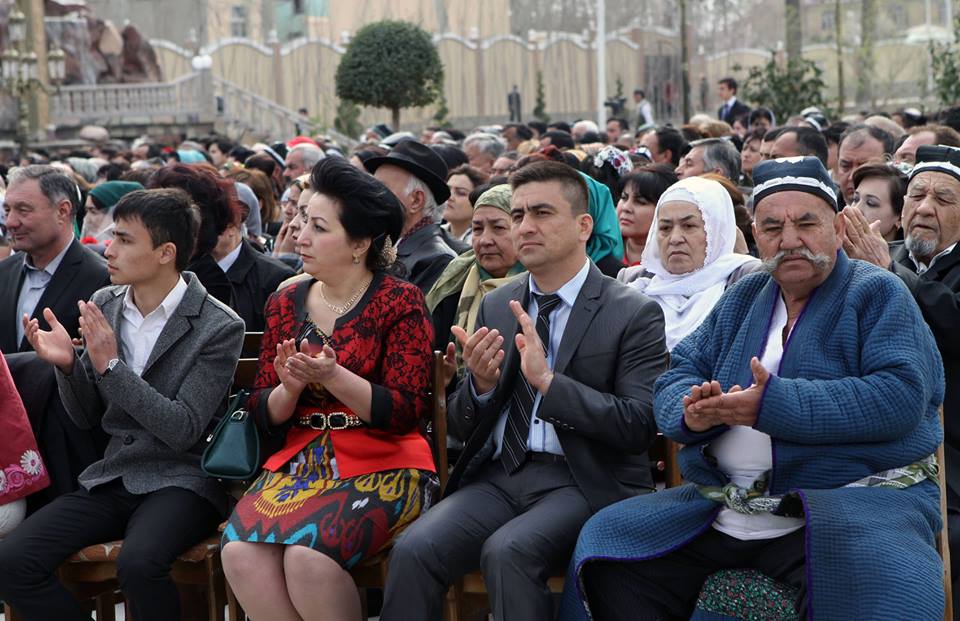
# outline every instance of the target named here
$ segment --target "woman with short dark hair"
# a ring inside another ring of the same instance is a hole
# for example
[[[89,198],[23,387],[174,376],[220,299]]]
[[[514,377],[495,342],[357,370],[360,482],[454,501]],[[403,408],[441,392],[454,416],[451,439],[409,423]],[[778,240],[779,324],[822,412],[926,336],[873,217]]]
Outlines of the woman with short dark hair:
[[[642,167],[623,177],[620,183],[619,198],[616,209],[620,230],[624,243],[624,263],[628,266],[639,264],[646,242],[656,205],[661,194],[677,180],[673,167],[661,164]]]
[[[269,448],[264,470],[237,505],[224,530],[223,562],[226,576],[251,619],[355,619],[360,617],[360,602],[349,570],[382,550],[400,532],[430,506],[439,488],[430,448],[419,428],[429,411],[433,331],[420,289],[388,274],[395,258],[393,247],[403,228],[403,208],[397,198],[379,181],[340,158],[325,158],[313,169],[309,183],[315,192],[307,205],[297,243],[307,277],[282,289],[269,298],[258,373],[248,405]]]

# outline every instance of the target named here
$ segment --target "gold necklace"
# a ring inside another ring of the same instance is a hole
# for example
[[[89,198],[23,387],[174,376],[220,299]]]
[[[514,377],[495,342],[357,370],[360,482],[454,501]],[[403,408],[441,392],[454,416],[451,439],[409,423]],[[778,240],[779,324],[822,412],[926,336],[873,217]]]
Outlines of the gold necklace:
[[[337,305],[330,302],[326,297],[323,290],[324,284],[322,281],[320,284],[320,295],[325,305],[331,310],[339,316],[344,314],[352,307],[368,288],[372,281],[372,277],[365,281],[354,293],[354,294],[341,305]]]

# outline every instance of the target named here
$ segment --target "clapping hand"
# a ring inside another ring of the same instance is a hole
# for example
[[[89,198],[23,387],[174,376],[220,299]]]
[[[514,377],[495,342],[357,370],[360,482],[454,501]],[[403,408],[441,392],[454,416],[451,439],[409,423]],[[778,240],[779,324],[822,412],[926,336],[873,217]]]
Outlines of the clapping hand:
[[[845,219],[845,229],[843,247],[846,253],[852,258],[864,260],[885,269],[889,267],[891,260],[888,243],[879,232],[880,221],[868,222],[858,207],[847,206],[842,212]]]
[[[313,355],[309,352],[310,345],[305,339],[301,342],[300,351],[286,358],[284,365],[287,371],[294,380],[305,385],[312,384],[318,384],[325,385],[332,380],[340,368],[337,362],[336,352],[330,346],[325,344],[319,354]]]
[[[47,331],[40,330],[38,319],[31,319],[25,313],[22,319],[25,336],[37,354],[39,358],[56,366],[65,374],[71,374],[76,356],[72,340],[66,329],[60,324],[52,310],[48,307],[43,309],[43,315],[51,329]]]
[[[91,302],[79,301],[78,304],[81,315],[79,321],[82,332],[86,350],[95,371],[100,375],[104,373],[110,360],[118,357],[118,347],[115,333],[98,306]]]
[[[274,360],[274,369],[282,385],[291,395],[298,396],[306,386],[306,382],[301,381],[295,376],[291,372],[287,364],[288,360],[297,354],[296,344],[294,339],[288,339],[277,344],[277,354]]]
[[[456,350],[455,344],[451,342],[447,345],[442,364],[443,372],[443,382],[444,386],[448,385],[455,375],[457,371]]]
[[[517,320],[521,330],[515,337],[521,360],[521,370],[530,386],[542,394],[546,394],[554,375],[547,363],[544,346],[537,332],[533,321],[519,302],[513,299],[510,303],[510,307]]]
[[[483,326],[471,335],[467,335],[466,331],[458,326],[453,326],[451,331],[460,343],[463,350],[463,361],[470,372],[474,388],[480,395],[492,390],[496,385],[500,375],[500,367],[505,354],[502,348],[503,338],[496,329],[491,330]]]
[[[763,367],[758,358],[750,359],[754,382],[749,388],[743,389],[737,384],[724,394],[718,381],[706,382],[699,386],[693,386],[690,395],[684,397],[684,423],[692,432],[704,432],[715,426],[723,424],[730,426],[753,426],[757,418],[762,396],[770,377],[769,372]]]

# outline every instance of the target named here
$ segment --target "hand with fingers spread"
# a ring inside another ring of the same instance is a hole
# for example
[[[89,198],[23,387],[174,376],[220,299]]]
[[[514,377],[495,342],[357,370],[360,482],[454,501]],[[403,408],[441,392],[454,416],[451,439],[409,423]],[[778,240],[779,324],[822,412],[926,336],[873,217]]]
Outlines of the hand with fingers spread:
[[[443,373],[443,382],[444,386],[448,385],[455,375],[457,371],[456,350],[455,344],[451,342],[447,345],[443,359],[442,365]]]
[[[869,223],[858,207],[847,206],[842,212],[845,219],[845,229],[843,246],[845,251],[850,257],[866,261],[885,269],[889,267],[891,260],[888,243],[879,232],[880,220]]]
[[[340,367],[337,362],[336,352],[326,343],[318,354],[311,354],[309,342],[303,340],[299,351],[287,359],[285,363],[288,371],[294,379],[305,384],[315,384],[326,385],[334,378]]]
[[[546,394],[554,375],[547,363],[544,346],[537,332],[535,324],[519,302],[513,299],[510,303],[510,308],[517,320],[521,330],[515,337],[521,360],[521,370],[530,385],[542,394]]]
[[[725,393],[721,391],[718,382],[712,382],[708,394],[702,392],[695,394],[698,387],[694,387],[691,397],[697,397],[688,403],[689,396],[684,398],[685,410],[685,422],[692,431],[704,431],[715,425],[724,424],[731,426],[754,426],[758,415],[762,396],[771,374],[763,367],[758,358],[752,357],[751,364],[754,382],[749,388],[743,389],[739,386],[735,386]],[[691,411],[691,419],[700,429],[692,428],[687,417],[687,410]],[[707,422],[714,423],[703,428]]]
[[[484,394],[494,389],[500,376],[500,367],[505,354],[502,348],[503,338],[498,331],[482,327],[471,335],[467,335],[466,331],[458,326],[452,326],[452,332],[460,343],[463,350],[463,360],[471,375],[474,387],[478,394]]]
[[[95,371],[102,376],[110,360],[118,357],[118,347],[116,335],[109,323],[98,306],[91,302],[79,301],[78,304],[81,315],[79,321],[83,336],[85,347]]]
[[[72,372],[75,359],[75,352],[72,339],[66,329],[60,324],[52,310],[48,307],[43,309],[43,315],[51,329],[47,331],[40,330],[38,319],[31,319],[25,313],[22,319],[25,336],[37,354],[39,358],[56,366],[67,375]]]
[[[294,339],[287,339],[277,344],[277,354],[274,360],[274,369],[282,385],[291,396],[298,397],[306,386],[306,382],[301,381],[290,372],[287,363],[288,360],[297,354],[296,343]]]

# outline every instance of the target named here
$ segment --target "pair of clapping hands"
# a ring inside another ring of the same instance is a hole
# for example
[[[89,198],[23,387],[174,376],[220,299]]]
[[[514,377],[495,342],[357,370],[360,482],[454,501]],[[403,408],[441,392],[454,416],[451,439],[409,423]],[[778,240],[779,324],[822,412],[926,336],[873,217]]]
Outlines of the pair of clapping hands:
[[[685,427],[696,433],[704,432],[718,425],[739,426],[753,426],[756,421],[762,396],[770,376],[769,372],[763,367],[758,358],[754,357],[750,362],[754,383],[744,390],[737,384],[724,393],[718,381],[705,382],[701,385],[692,386],[690,394],[683,397]]]
[[[500,376],[501,366],[505,353],[502,347],[504,339],[498,330],[482,327],[470,335],[459,326],[453,326],[452,331],[462,348],[464,363],[471,374],[474,387],[478,394],[484,394],[494,389]],[[554,374],[547,364],[544,347],[533,322],[520,303],[514,300],[508,304],[518,322],[520,330],[514,338],[521,357],[521,370],[530,386],[542,394],[546,394]],[[445,383],[449,383],[456,372],[455,344],[449,342],[444,357],[444,367]]]
[[[299,351],[294,339],[289,339],[277,344],[277,354],[274,360],[274,368],[282,385],[292,394],[299,394],[307,385],[314,384],[326,385],[334,378],[340,368],[337,362],[336,351],[326,343],[318,354],[311,351],[314,347],[305,338],[301,341]]]
[[[22,319],[25,336],[37,354],[39,358],[53,364],[66,374],[72,373],[75,359],[74,346],[82,343],[89,355],[92,364],[96,372],[102,375],[106,369],[110,360],[118,357],[115,333],[98,306],[94,303],[80,300],[78,304],[80,315],[79,322],[82,339],[73,339],[49,307],[43,309],[43,315],[50,327],[49,331],[40,330],[38,318],[32,319],[25,314]]]

